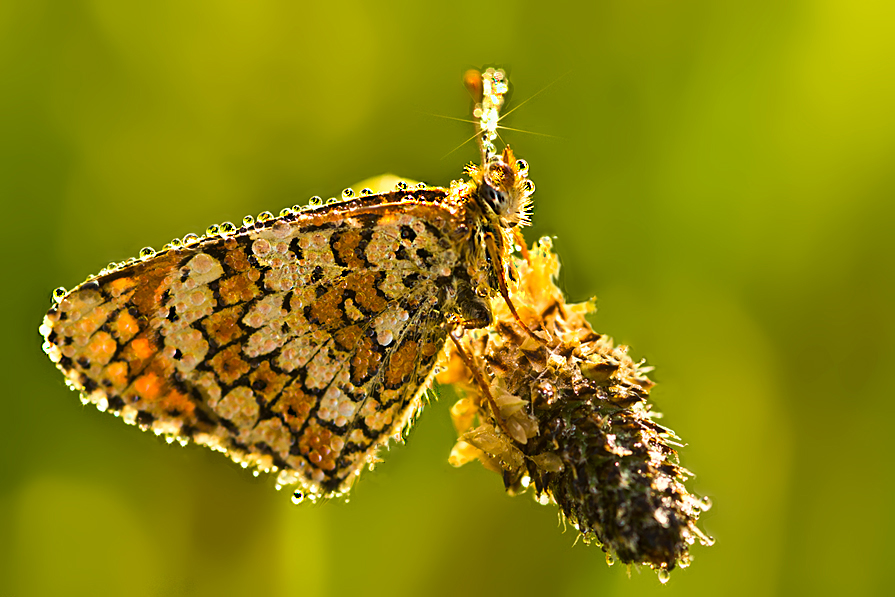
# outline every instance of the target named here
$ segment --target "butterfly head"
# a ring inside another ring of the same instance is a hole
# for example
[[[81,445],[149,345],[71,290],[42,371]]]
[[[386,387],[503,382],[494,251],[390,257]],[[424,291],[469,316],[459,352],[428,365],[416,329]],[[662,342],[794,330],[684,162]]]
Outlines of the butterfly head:
[[[535,185],[528,177],[529,166],[525,160],[516,159],[511,149],[507,146],[502,153],[492,153],[481,167],[471,165],[466,169],[477,185],[477,191],[475,195],[485,211],[493,214],[502,228],[511,228],[530,224],[531,197],[535,189]]]

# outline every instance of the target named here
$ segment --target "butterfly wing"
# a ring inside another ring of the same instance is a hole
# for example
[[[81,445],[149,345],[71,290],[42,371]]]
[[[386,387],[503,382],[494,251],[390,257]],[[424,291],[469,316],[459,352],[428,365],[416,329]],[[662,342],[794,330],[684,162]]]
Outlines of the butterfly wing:
[[[47,315],[42,329],[47,353],[84,398],[137,424],[173,438],[189,439],[225,452],[242,465],[280,471],[280,483],[299,483],[310,496],[344,493],[380,445],[399,434],[420,406],[422,394],[451,327],[446,318],[456,308],[452,282],[462,258],[456,234],[463,224],[447,190],[420,191],[410,200],[395,193],[369,197],[283,217],[240,230],[236,234],[206,239],[191,248],[171,250],[92,279],[67,294]]]

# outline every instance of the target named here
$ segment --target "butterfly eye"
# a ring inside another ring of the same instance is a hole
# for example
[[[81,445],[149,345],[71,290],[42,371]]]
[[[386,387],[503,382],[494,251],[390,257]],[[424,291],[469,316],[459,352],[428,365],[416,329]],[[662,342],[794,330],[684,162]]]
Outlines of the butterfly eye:
[[[508,202],[508,198],[507,194],[495,188],[486,182],[481,188],[481,197],[497,215],[504,215]]]

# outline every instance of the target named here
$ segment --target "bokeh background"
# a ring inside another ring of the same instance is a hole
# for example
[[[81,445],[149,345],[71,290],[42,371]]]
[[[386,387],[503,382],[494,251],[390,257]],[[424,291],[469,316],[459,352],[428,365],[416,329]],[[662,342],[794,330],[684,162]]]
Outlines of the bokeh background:
[[[895,177],[895,10],[891,2],[786,1],[500,2],[403,3],[242,1],[8,0],[0,4],[0,197],[4,212],[0,437],[0,591],[5,595],[499,595],[665,595],[886,594],[894,551],[891,363],[895,360],[893,256]],[[718,540],[714,548],[693,547],[694,563],[661,587],[653,573],[606,566],[601,551],[579,544],[559,526],[555,507],[505,495],[499,479],[476,464],[453,470],[446,462],[454,437],[447,412],[456,397],[447,389],[425,412],[406,446],[393,447],[375,472],[364,474],[348,502],[293,506],[287,494],[206,449],[171,446],[80,403],[41,351],[37,329],[55,286],[71,287],[106,264],[215,223],[332,195],[364,177],[389,172],[446,185],[477,152],[471,144],[445,156],[472,133],[469,125],[436,116],[466,117],[471,103],[460,82],[464,69],[504,65],[514,85],[511,106],[535,96],[505,122],[541,135],[505,134],[519,155],[529,160],[538,190],[529,241],[552,234],[564,265],[560,282],[574,301],[598,296],[595,325],[656,365],[654,401],[687,445],[681,461],[698,475],[689,487],[715,501],[701,525]]]

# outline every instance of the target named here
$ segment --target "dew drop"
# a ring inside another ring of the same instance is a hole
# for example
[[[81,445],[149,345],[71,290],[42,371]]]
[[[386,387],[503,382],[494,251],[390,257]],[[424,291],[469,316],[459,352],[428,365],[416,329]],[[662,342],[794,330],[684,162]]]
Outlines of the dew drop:
[[[526,160],[522,159],[518,159],[516,162],[516,166],[517,176],[522,177],[526,177],[529,172],[529,165]]]
[[[148,259],[154,256],[157,252],[151,247],[145,247],[140,250],[139,255],[140,259]]]
[[[373,190],[369,188],[365,187],[360,191],[360,195],[363,196],[368,196],[373,194]]]
[[[319,206],[323,204],[322,198],[319,196],[314,196],[309,199],[309,205],[314,206]]]
[[[252,474],[253,474],[254,477],[259,477],[260,471],[256,469],[257,470],[254,470]]]
[[[279,214],[280,217],[291,215],[294,213],[294,209],[286,207],[282,209]],[[259,216],[259,222],[261,219],[259,214]]]
[[[272,213],[268,211],[264,211],[264,212],[259,213],[257,219],[258,222],[265,222],[270,220],[274,217]],[[287,215],[282,213],[281,213],[281,215]]]
[[[343,199],[347,199],[351,198],[355,196],[354,190],[350,188],[347,188],[342,191],[341,195]]]
[[[199,241],[199,237],[193,233],[189,233],[183,237],[182,241],[183,245],[188,247],[197,244]]]
[[[701,500],[701,508],[703,512],[710,510],[712,506],[712,500],[708,496],[704,496]]]
[[[616,561],[612,554],[610,552],[606,552],[605,555],[606,562],[608,566],[612,566],[614,565]]]
[[[292,209],[293,213],[298,213],[303,210],[308,208],[306,207],[308,206],[294,205],[293,204]]]
[[[232,222],[227,221],[220,224],[220,233],[223,235],[230,235],[236,232],[237,228]]]
[[[67,290],[63,287],[57,287],[53,292],[53,299],[56,303],[60,303],[67,294]]]
[[[530,180],[524,180],[522,187],[523,193],[525,196],[529,196],[535,192],[535,184]]]
[[[416,185],[416,187],[419,189],[425,189],[427,188],[427,184],[423,182],[421,182]]]
[[[705,540],[701,541],[703,545],[708,546],[713,546],[715,543],[715,538],[711,536],[707,536],[706,535]]]
[[[396,189],[399,190],[406,190],[408,187],[407,183],[403,181],[398,181],[396,184]]]
[[[292,502],[295,504],[299,504],[303,502],[305,498],[304,494],[300,491],[295,491],[292,497]]]
[[[220,232],[220,227],[216,224],[214,224],[209,226],[206,230],[206,234],[208,237],[212,237],[218,235]]]
[[[169,242],[164,245],[163,244],[162,251],[169,251],[169,250],[173,249],[173,247],[172,243]]]
[[[183,245],[182,241],[179,239],[174,239],[169,243],[173,249],[178,249],[182,247]]]
[[[667,569],[661,568],[657,571],[658,578],[661,584],[665,584],[669,581],[670,577],[670,573]]]
[[[253,226],[255,222],[254,218],[250,215],[245,215],[242,221],[243,222],[243,226],[248,227],[249,227]]]
[[[334,204],[339,202],[339,200],[334,197],[331,197],[327,199],[326,202],[327,205]]]

